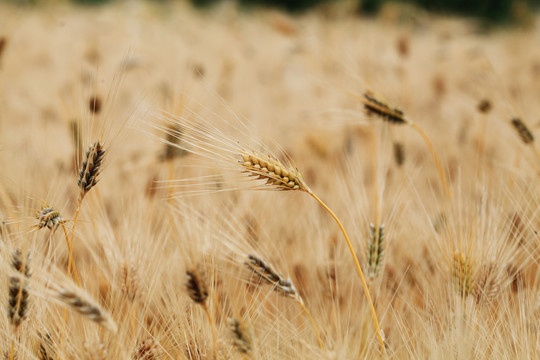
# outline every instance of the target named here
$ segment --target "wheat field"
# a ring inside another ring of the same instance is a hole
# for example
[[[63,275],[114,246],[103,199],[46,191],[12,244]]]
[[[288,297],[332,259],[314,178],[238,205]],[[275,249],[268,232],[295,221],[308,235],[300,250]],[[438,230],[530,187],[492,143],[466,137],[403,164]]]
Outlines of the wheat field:
[[[128,1],[93,7],[79,7],[58,2],[22,7],[0,2],[0,212],[1,302],[6,314],[0,317],[0,353],[3,359],[498,359],[537,359],[540,355],[540,151],[539,145],[540,27],[485,30],[473,21],[388,7],[377,19],[350,15],[347,5],[328,7],[293,17],[275,10],[242,10],[228,2],[200,12],[187,4]]]

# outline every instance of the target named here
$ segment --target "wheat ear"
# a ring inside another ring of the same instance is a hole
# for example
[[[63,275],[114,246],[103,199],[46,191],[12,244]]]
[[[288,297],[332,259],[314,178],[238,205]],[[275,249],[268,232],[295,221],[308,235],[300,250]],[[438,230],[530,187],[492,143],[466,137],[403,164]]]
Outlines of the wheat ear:
[[[316,334],[320,349],[324,348],[321,340],[320,333],[311,313],[307,308],[302,298],[294,285],[290,279],[285,279],[282,274],[277,273],[271,266],[255,255],[250,254],[247,256],[248,260],[245,263],[249,269],[269,284],[273,286],[273,290],[285,296],[293,298],[300,306],[310,320]]]
[[[65,289],[63,289],[56,294],[57,298],[69,306],[73,310],[93,321],[107,329],[113,333],[116,333],[117,327],[114,321],[106,311],[102,309],[99,305],[85,295],[86,294]]]
[[[207,287],[202,272],[195,268],[193,268],[186,271],[188,279],[186,283],[188,294],[193,301],[201,306],[206,314],[212,331],[213,346],[214,350],[214,359],[218,359],[218,353],[217,340],[216,329],[211,315],[208,307],[206,301],[209,295]]]

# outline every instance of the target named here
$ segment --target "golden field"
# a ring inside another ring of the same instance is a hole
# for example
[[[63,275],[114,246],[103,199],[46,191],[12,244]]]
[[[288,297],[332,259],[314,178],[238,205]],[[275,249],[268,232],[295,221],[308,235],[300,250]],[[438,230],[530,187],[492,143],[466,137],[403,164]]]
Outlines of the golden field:
[[[292,17],[274,10],[242,10],[228,3],[200,12],[183,3],[147,3],[134,1],[87,8],[55,2],[26,8],[0,3],[0,187],[2,296],[6,316],[0,317],[0,348],[4,359],[536,359],[540,353],[540,165],[539,130],[540,58],[538,26],[485,30],[472,21],[389,7],[377,19],[352,16],[344,4]],[[380,327],[379,338],[371,309],[350,251],[356,252]],[[350,250],[338,224],[339,220],[350,237]],[[337,215],[336,222],[317,197]]]

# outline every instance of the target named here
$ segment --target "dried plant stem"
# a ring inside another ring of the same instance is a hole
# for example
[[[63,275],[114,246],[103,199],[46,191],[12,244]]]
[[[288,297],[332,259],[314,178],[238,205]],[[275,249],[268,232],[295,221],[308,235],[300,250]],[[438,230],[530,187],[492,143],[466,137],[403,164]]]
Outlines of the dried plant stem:
[[[14,346],[15,342],[13,338],[11,341],[10,354],[10,355],[9,359],[12,360],[14,359]]]
[[[361,281],[368,304],[369,304],[372,316],[373,322],[375,326],[382,353],[384,355],[386,354],[383,336],[380,328],[377,316],[370,294],[369,289],[360,265],[357,257],[351,242],[341,222],[333,212],[321,199],[316,196],[312,191],[307,192],[334,218],[344,236],[352,256],[354,260],[357,271]]]
[[[208,308],[206,304],[206,302],[201,303],[201,304],[208,318],[209,323],[212,330],[212,334],[214,359],[216,360],[219,358],[218,357],[217,336],[216,331],[212,317]]]
[[[443,169],[441,164],[435,151],[432,143],[427,135],[419,126],[412,122],[407,123],[421,136],[428,147],[431,153],[437,167],[442,184],[447,197],[449,200],[451,197],[451,193],[445,177]]]
[[[68,242],[67,237],[66,240],[68,243],[69,251],[70,249],[68,264],[71,262],[73,266],[74,272],[74,274],[77,274],[76,277],[76,283],[80,288],[80,284],[78,274],[76,272],[76,267],[73,256],[72,249],[72,245],[74,240],[76,224],[81,207],[82,202],[84,198],[84,194],[81,194],[80,198],[79,199],[77,209],[75,213],[73,221],[73,225],[71,229],[71,238]]]
[[[68,260],[68,273],[71,277],[72,270],[73,272],[73,276],[76,283],[80,288],[80,285],[78,273],[76,266],[73,259],[73,247],[68,235],[67,230],[64,224],[62,224],[62,229],[63,229],[69,253]]]
[[[309,318],[311,322],[313,328],[316,334],[318,341],[318,342],[320,349],[323,349],[323,344],[321,339],[319,330],[310,312],[304,304],[299,298],[297,301],[300,306]]]

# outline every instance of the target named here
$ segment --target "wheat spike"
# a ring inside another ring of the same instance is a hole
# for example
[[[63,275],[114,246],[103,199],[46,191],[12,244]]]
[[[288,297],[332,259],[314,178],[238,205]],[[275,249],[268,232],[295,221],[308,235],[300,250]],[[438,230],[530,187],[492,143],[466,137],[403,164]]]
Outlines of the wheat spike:
[[[516,117],[511,120],[511,124],[515,129],[524,144],[529,144],[534,142],[534,137],[532,133],[529,129],[521,119]]]
[[[296,190],[309,191],[309,189],[301,177],[301,175],[298,170],[290,166],[286,166],[278,159],[269,155],[265,156],[253,151],[249,152],[246,151],[241,154],[240,164],[247,170],[245,172],[250,176],[252,176],[259,180],[266,180],[266,184],[281,190]]]
[[[23,259],[19,248],[12,253],[12,262],[11,264],[18,274],[9,277],[9,289],[8,314],[11,324],[17,328],[26,317],[29,305],[29,285],[27,279],[31,276],[29,264],[30,260],[30,253],[27,254],[25,262]]]
[[[60,225],[65,223],[66,221],[61,215],[59,211],[55,210],[54,207],[44,206],[36,213],[35,218],[40,222],[35,226],[39,229],[46,227],[51,231],[55,231]]]
[[[196,269],[192,269],[186,271],[188,278],[186,285],[188,292],[188,294],[192,300],[196,303],[200,304],[204,303],[208,297],[208,290],[205,282],[203,278],[201,273]]]
[[[384,120],[396,124],[405,124],[409,122],[405,117],[404,112],[398,108],[391,106],[380,99],[377,98],[374,93],[370,91],[366,91],[363,95],[362,101],[364,104],[364,106],[368,113],[373,113],[379,116]]]
[[[472,263],[470,257],[464,255],[460,252],[456,252],[454,255],[452,271],[452,275],[456,289],[459,295],[464,298],[468,296],[472,292],[474,284],[473,283],[473,272]]]
[[[300,300],[303,304],[303,301],[299,295],[296,288],[293,284],[290,279],[285,279],[282,274],[278,274],[271,266],[267,264],[260,258],[254,255],[250,254],[248,256],[248,261],[245,262],[248,268],[271,285],[272,285],[274,290],[282,295],[291,297]]]
[[[234,347],[241,353],[246,354],[250,354],[253,346],[251,333],[245,326],[245,325],[236,318],[229,318],[227,322],[233,336],[232,342]]]
[[[384,249],[385,245],[384,240],[384,225],[380,225],[378,231],[376,231],[376,227],[374,224],[370,224],[369,234],[368,255],[368,276],[372,278],[377,277],[380,273],[382,266],[384,258]]]
[[[117,332],[117,326],[108,313],[104,311],[101,307],[90,299],[81,294],[76,293],[70,290],[65,289],[58,292],[57,296],[61,301],[70,306],[73,310],[86,317],[107,329],[113,333]]]
[[[105,150],[103,146],[100,142],[96,142],[88,148],[79,173],[78,185],[80,189],[81,197],[83,197],[90,189],[96,185],[98,181],[98,177],[101,171],[101,168],[105,154]]]

